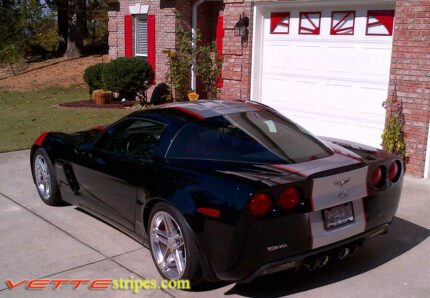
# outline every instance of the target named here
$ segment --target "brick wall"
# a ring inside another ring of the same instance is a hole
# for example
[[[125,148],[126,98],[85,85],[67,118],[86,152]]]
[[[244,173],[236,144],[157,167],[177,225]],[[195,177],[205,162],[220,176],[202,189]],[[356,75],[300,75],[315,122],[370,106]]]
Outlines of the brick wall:
[[[219,97],[226,99],[250,99],[251,58],[252,42],[252,31],[253,5],[251,2],[242,0],[224,0],[224,24],[225,34],[223,46],[223,60],[222,75],[224,84]],[[244,13],[250,20],[248,39],[244,40],[239,36],[235,36],[234,31],[235,24],[239,21],[240,15]]]
[[[150,5],[148,14],[152,14],[156,15],[156,76],[155,80],[157,84],[165,80],[165,75],[168,69],[166,56],[162,51],[166,49],[173,49],[175,45],[175,26],[176,22],[175,11],[175,1],[171,0],[162,0],[158,1],[142,0],[138,1],[134,0],[121,0],[118,7],[114,6],[111,6],[108,13],[109,17],[108,29],[109,31],[109,55],[110,59],[114,59],[124,56],[124,16],[129,14],[129,6],[133,5],[137,3]]]
[[[392,96],[395,87],[397,91],[397,96],[402,102],[406,123],[405,130],[408,154],[411,156],[407,168],[407,174],[419,177],[423,177],[430,115],[430,0],[398,0],[396,4],[395,27],[393,38],[393,47],[389,95]]]

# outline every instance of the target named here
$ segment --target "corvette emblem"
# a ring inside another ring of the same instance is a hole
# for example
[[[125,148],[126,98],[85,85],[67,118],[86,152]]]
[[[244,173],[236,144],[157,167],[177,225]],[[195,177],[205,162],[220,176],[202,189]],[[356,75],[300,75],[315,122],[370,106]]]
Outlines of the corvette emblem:
[[[334,185],[337,186],[339,186],[341,188],[346,184],[349,182],[350,182],[350,177],[348,177],[340,181],[334,181]]]
[[[339,191],[338,197],[339,199],[343,199],[348,196],[348,192],[346,191],[341,191],[340,193]]]

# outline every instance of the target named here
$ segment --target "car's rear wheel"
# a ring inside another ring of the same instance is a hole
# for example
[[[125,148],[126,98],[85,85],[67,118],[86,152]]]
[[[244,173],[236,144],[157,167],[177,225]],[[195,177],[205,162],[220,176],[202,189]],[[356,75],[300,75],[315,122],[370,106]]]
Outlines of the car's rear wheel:
[[[32,159],[33,173],[34,181],[36,185],[38,193],[43,202],[51,206],[55,206],[60,205],[63,203],[61,199],[58,187],[56,181],[55,173],[51,162],[46,152],[42,148],[38,148],[35,152]]]
[[[188,226],[183,217],[176,209],[169,205],[164,203],[157,203],[151,211],[150,219],[149,232],[151,252],[154,262],[159,272],[163,278],[171,280],[185,279],[190,281],[192,286],[195,286],[203,281],[200,268],[199,255],[200,253],[193,238]]]

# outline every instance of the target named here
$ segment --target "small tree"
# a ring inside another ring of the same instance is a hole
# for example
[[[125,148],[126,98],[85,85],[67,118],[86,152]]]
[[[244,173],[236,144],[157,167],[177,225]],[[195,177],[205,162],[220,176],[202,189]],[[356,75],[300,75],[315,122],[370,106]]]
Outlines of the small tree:
[[[164,52],[167,56],[169,61],[169,70],[166,75],[166,81],[171,85],[174,90],[174,96],[176,100],[187,100],[187,95],[190,89],[190,69],[192,65],[192,48],[191,33],[187,31],[180,25],[176,32],[176,50],[167,50]]]
[[[382,136],[382,145],[383,149],[389,152],[396,154],[402,158],[406,164],[408,160],[408,157],[404,133],[404,123],[405,123],[402,109],[402,105],[401,101],[397,99],[396,91],[394,91],[393,97],[385,102],[384,103],[384,107],[387,111],[388,115],[386,118],[385,127]]]
[[[190,71],[193,64],[193,57],[192,36],[190,32],[179,26],[176,32],[176,50],[167,50],[164,52],[167,56],[169,61],[169,71],[166,76],[166,81],[171,85],[174,90],[174,96],[176,100],[188,100],[187,96],[190,90]],[[221,72],[222,63],[217,54],[215,48],[211,45],[203,45],[200,34],[197,31],[195,42],[195,47],[194,51],[196,60],[196,65],[195,69],[198,80],[202,83],[204,90],[207,94],[208,98],[217,98],[219,91],[217,85],[217,81]]]
[[[215,47],[211,45],[207,45],[203,46],[197,46],[196,61],[197,61],[196,66],[197,77],[203,85],[208,98],[212,99],[216,99],[218,97],[219,89],[217,85],[219,77],[221,73],[222,65],[222,61],[218,57]]]
[[[24,52],[23,52],[22,48],[17,45],[12,43],[2,48],[0,51],[1,62],[7,64],[9,64],[13,74],[16,75],[15,70],[13,66],[15,64],[23,61]]]

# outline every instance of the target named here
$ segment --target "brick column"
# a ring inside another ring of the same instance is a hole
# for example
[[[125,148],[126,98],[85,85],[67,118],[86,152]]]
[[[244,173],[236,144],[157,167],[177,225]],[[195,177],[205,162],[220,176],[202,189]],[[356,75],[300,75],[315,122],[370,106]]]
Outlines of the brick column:
[[[423,177],[426,154],[427,139],[429,126],[428,126],[430,115],[430,0],[397,0],[396,7],[395,22],[389,93],[390,98],[396,85],[397,96],[402,102],[406,121],[405,130],[407,149],[410,158],[407,168],[407,174],[418,177]]]
[[[253,29],[252,25],[253,13],[253,5],[251,2],[242,0],[224,0],[225,5],[223,14],[224,16],[224,25],[225,33],[223,45],[223,62],[222,75],[224,84],[219,97],[226,99],[250,99],[250,93],[251,61],[252,39],[252,33]],[[242,47],[241,36],[234,36],[234,27],[243,12],[250,19],[249,34],[247,40],[247,47]]]

